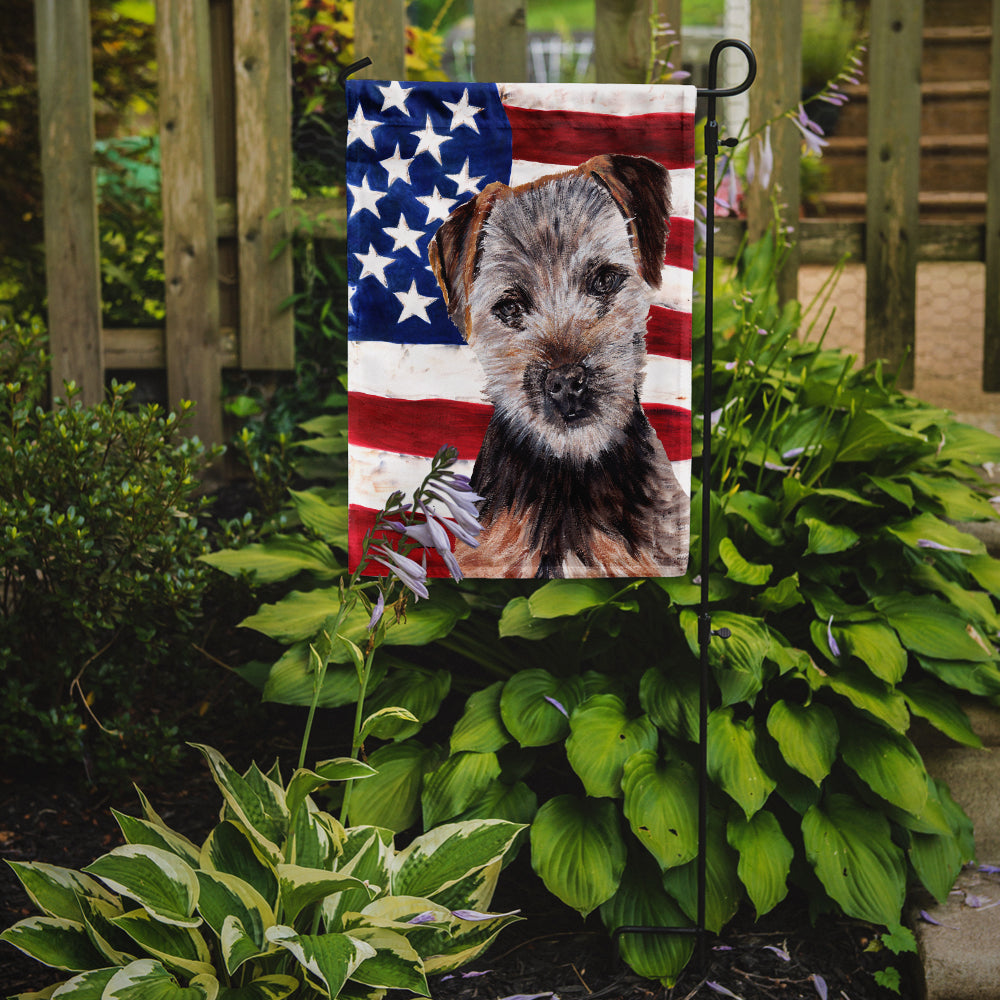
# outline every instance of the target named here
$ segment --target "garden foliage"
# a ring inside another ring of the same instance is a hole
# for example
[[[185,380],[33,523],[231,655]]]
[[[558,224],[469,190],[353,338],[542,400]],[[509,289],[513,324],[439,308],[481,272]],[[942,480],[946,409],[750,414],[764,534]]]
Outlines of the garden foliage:
[[[224,801],[220,821],[200,846],[167,826],[141,794],[142,819],[115,813],[126,842],[79,872],[43,863],[13,862],[12,867],[41,914],[18,922],[0,937],[45,964],[72,974],[58,989],[59,997],[110,1000],[151,997],[203,1000],[280,1000],[285,997],[382,998],[390,988],[428,997],[427,974],[447,972],[474,959],[517,914],[487,912],[504,858],[522,828],[504,821],[446,824],[396,849],[391,831],[371,826],[345,827],[314,803],[312,794],[331,782],[370,780],[372,768],[352,758],[338,758],[297,770],[285,785],[276,766],[265,774],[254,764],[242,775],[211,747],[200,746]]]
[[[830,909],[897,930],[907,884],[920,883],[942,900],[973,851],[970,822],[942,784],[929,777],[909,734],[917,716],[963,745],[979,745],[958,698],[999,695],[1000,563],[953,522],[994,518],[974,466],[1000,459],[1000,440],[900,393],[878,363],[856,369],[852,359],[806,338],[799,304],[778,305],[773,280],[781,250],[769,239],[745,249],[739,266],[716,288],[713,443],[709,586],[713,628],[732,632],[710,642],[708,885],[707,926],[718,932],[744,902],[765,914],[795,886],[807,891],[815,913]],[[432,642],[461,653],[449,674],[389,659],[369,688],[369,700],[403,707],[426,724],[453,685],[472,691],[444,747],[419,739],[420,723],[402,723],[368,754],[379,774],[355,789],[351,820],[400,830],[486,816],[530,823],[531,862],[550,891],[585,916],[596,909],[609,929],[634,924],[686,925],[696,918],[699,654],[698,633],[701,485],[696,475],[691,570],[684,578],[634,581],[554,580],[537,587],[476,581],[417,605],[397,633],[397,643]],[[281,661],[257,673],[266,698],[303,705],[309,692],[308,641],[335,595],[345,512],[310,493],[293,495],[305,529],[226,556],[228,571],[255,570],[262,580],[293,579],[297,588],[244,623],[289,644]],[[622,951],[637,972],[671,982],[690,957],[691,939],[677,936],[625,936]],[[357,683],[345,652],[343,668],[330,670],[323,696],[327,705],[349,704]]]
[[[205,529],[199,525],[198,477],[209,457],[204,446],[185,432],[187,406],[169,415],[155,406],[132,408],[129,386],[113,385],[104,403],[82,406],[75,386],[66,386],[66,399],[47,409],[39,405],[46,391],[47,368],[40,322],[0,324],[0,555],[0,670],[3,680],[0,702],[0,741],[5,759],[60,764],[83,759],[96,769],[125,767],[155,753],[176,753],[176,731],[152,712],[131,716],[137,694],[146,689],[153,671],[162,681],[191,665],[188,640],[197,627],[208,574],[197,558],[208,549]]]

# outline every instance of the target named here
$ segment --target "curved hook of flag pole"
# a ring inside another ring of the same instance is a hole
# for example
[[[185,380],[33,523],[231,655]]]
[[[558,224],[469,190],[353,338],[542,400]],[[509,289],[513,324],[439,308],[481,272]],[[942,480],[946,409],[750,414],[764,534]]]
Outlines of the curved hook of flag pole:
[[[341,89],[346,89],[346,82],[348,77],[372,64],[372,60],[367,56],[342,68],[338,74],[337,78],[337,82]]]

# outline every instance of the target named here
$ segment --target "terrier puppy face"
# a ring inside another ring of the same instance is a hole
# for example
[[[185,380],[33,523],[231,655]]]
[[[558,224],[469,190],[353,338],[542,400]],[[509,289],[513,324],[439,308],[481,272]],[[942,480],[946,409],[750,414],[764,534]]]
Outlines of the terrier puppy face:
[[[430,256],[453,320],[475,351],[485,373],[485,394],[496,410],[536,453],[582,462],[621,445],[642,384],[645,362],[645,328],[652,289],[659,286],[669,206],[668,175],[660,165],[640,157],[596,157],[570,173],[552,176],[518,188],[495,184],[455,211],[432,242]]]

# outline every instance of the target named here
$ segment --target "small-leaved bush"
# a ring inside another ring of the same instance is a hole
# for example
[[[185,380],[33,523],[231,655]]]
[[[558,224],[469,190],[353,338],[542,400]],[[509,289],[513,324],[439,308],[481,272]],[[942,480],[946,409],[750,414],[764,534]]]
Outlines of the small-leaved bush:
[[[115,812],[126,842],[79,871],[36,862],[10,863],[40,913],[5,929],[0,938],[64,974],[58,996],[115,1000],[144,997],[184,997],[193,1000],[249,1000],[322,997],[379,1000],[389,988],[429,997],[427,974],[450,971],[474,959],[517,914],[488,912],[502,863],[522,827],[501,820],[447,824],[396,849],[391,831],[371,826],[346,827],[315,804],[311,795],[331,782],[370,780],[373,769],[353,758],[339,758],[297,769],[285,785],[276,765],[265,773],[254,764],[242,775],[211,747],[201,746],[224,802],[219,821],[200,846],[166,825],[141,793],[142,819]]]
[[[41,324],[0,322],[0,744],[5,760],[57,764],[84,761],[93,779],[143,761],[150,767],[177,753],[177,734],[167,715],[157,713],[156,690],[163,690],[192,665],[190,639],[197,627],[208,574],[197,558],[207,550],[206,534],[197,517],[205,507],[195,496],[210,452],[186,432],[188,406],[166,414],[158,406],[131,407],[130,386],[113,384],[104,402],[84,407],[74,386],[66,386],[66,398],[44,408],[47,375]]]

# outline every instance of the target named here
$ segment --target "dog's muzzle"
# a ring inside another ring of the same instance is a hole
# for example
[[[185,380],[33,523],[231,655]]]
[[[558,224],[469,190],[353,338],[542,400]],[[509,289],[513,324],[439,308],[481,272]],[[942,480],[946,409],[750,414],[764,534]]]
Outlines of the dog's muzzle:
[[[574,421],[588,414],[588,372],[582,364],[574,363],[547,370],[543,384],[546,399],[567,422]]]

